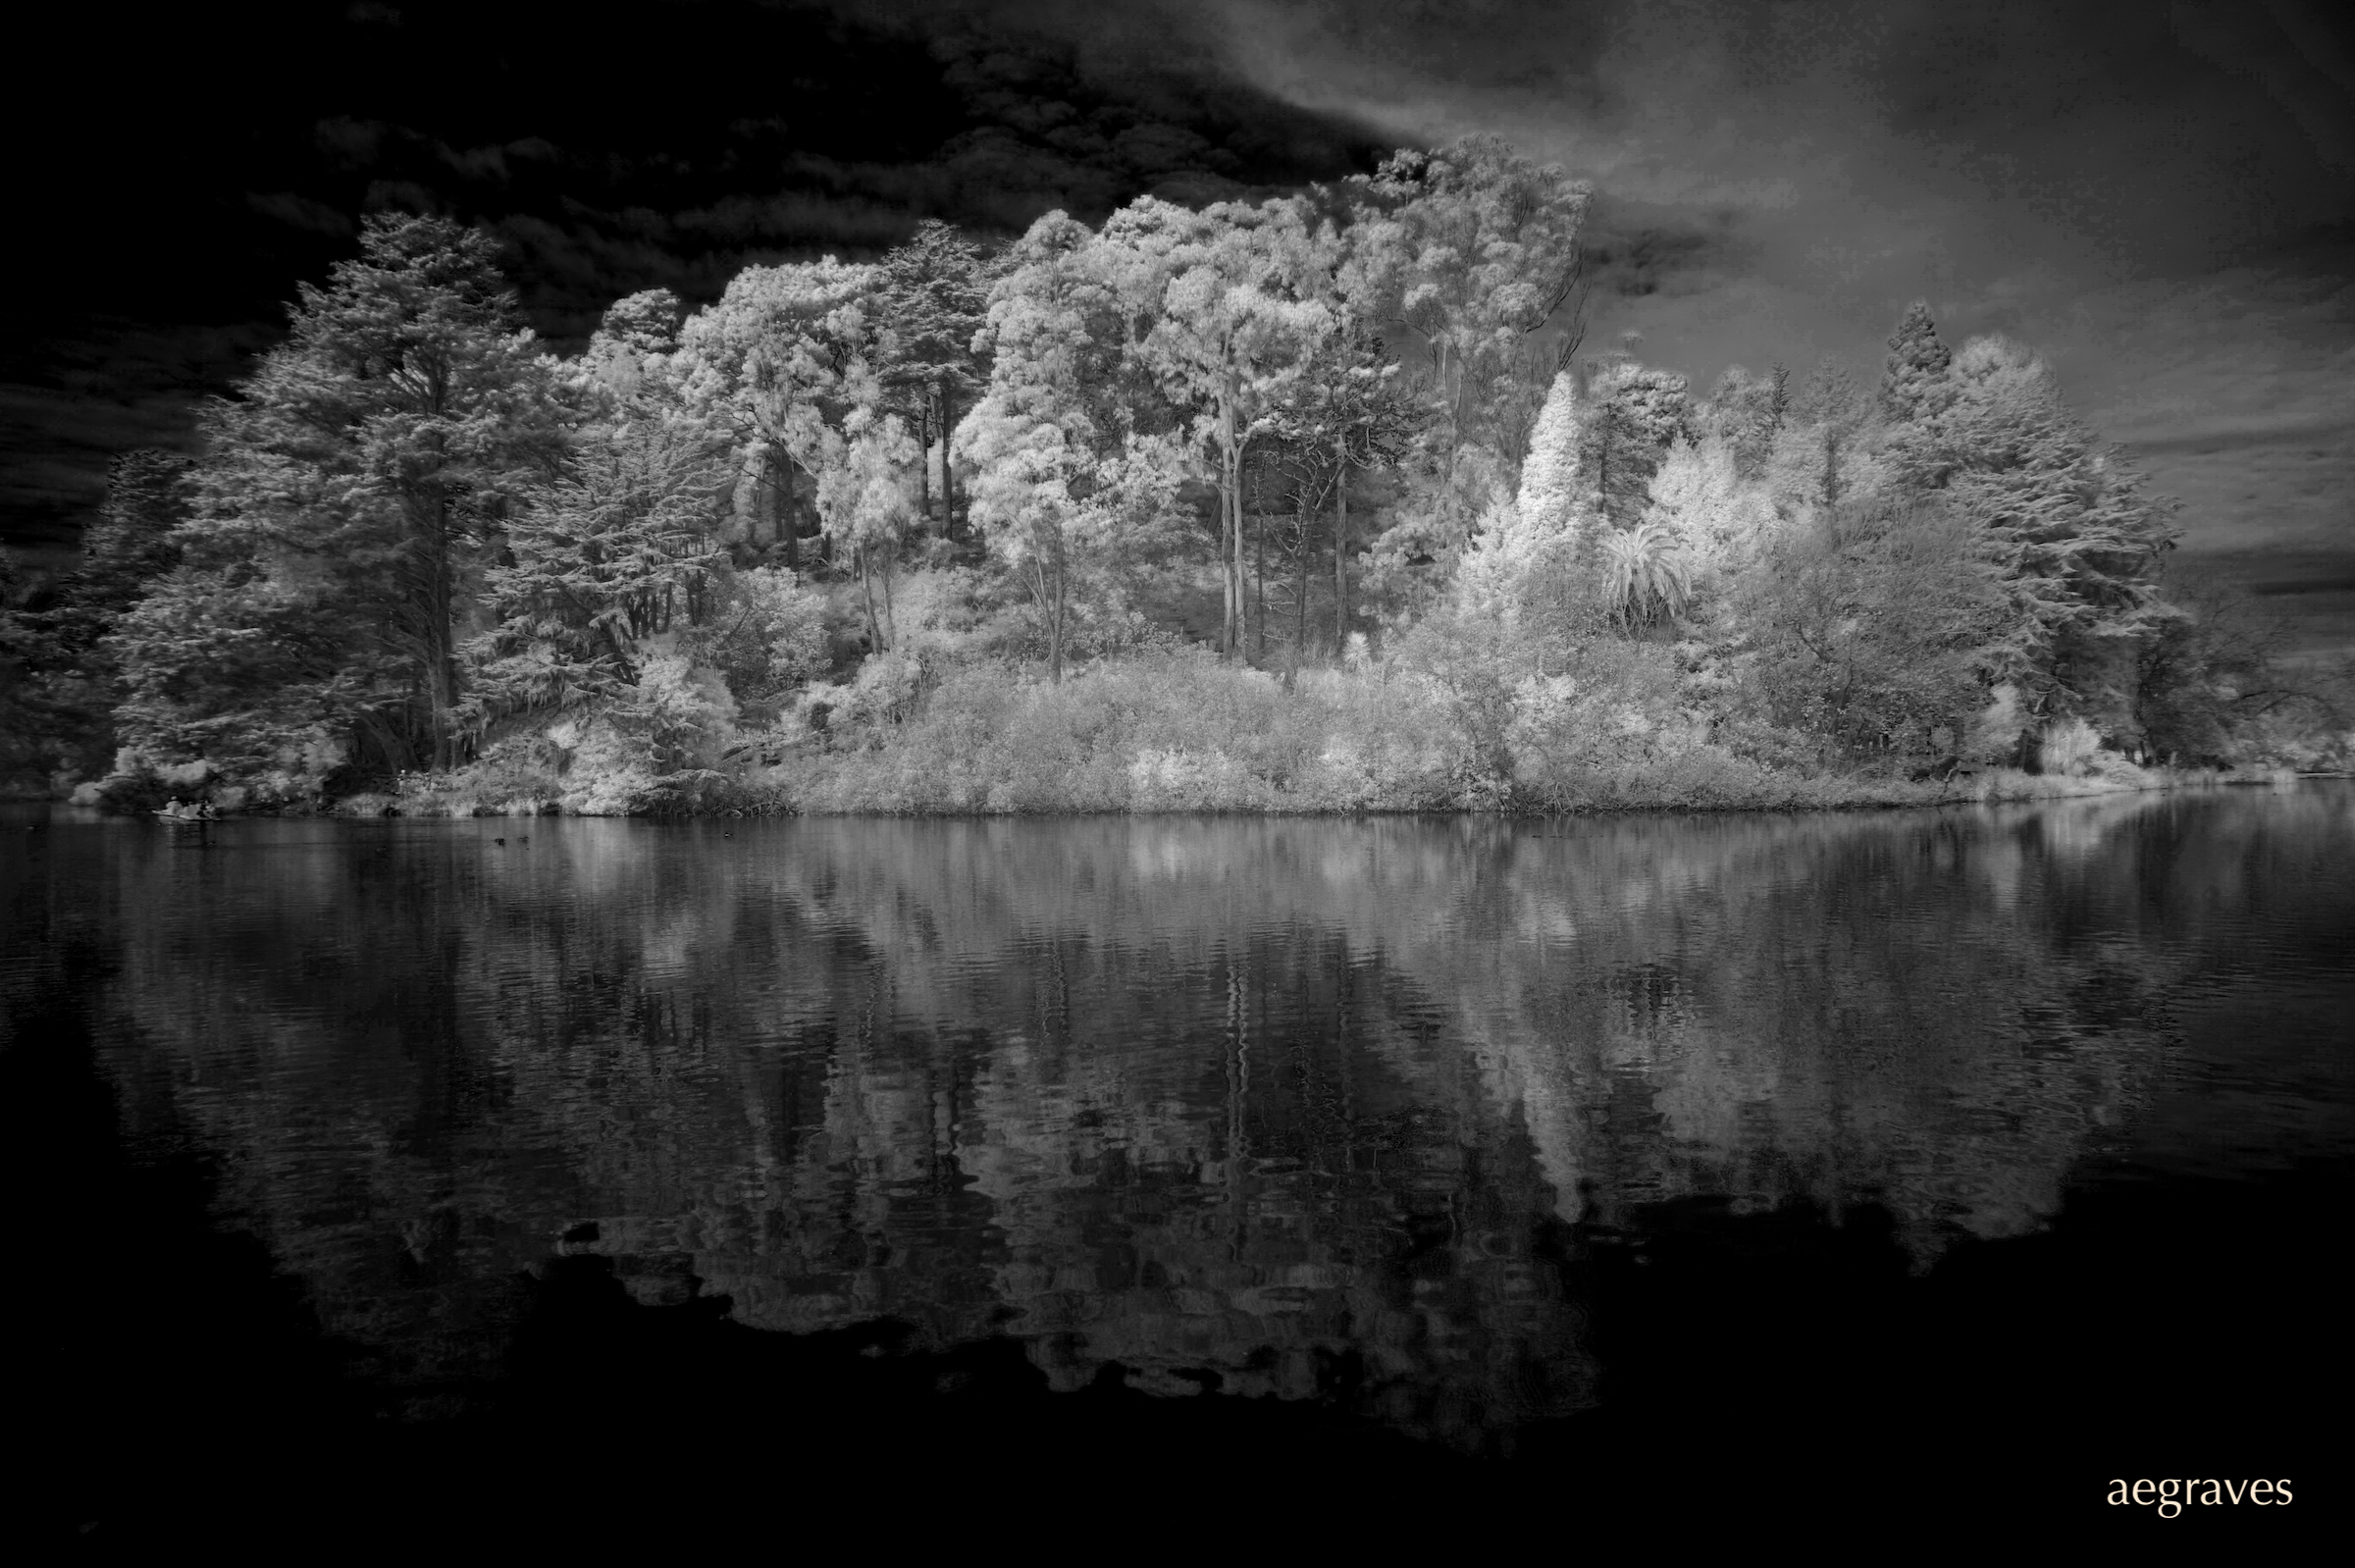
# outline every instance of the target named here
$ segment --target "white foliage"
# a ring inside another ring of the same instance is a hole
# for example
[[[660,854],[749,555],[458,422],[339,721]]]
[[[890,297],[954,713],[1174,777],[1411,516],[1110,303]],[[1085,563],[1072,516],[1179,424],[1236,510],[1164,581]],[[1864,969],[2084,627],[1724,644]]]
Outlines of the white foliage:
[[[1741,479],[1732,444],[1712,436],[1697,444],[1680,440],[1671,447],[1651,485],[1650,501],[1644,520],[1673,536],[1692,574],[1694,593],[1707,595],[1756,557],[1778,524],[1770,494],[1761,486]]]
[[[1571,375],[1557,375],[1536,423],[1516,498],[1493,492],[1457,571],[1457,602],[1464,612],[1514,627],[1550,593],[1558,592],[1577,555],[1582,530],[1589,525],[1589,509],[1579,492],[1576,393]]]
[[[1573,528],[1579,509],[1578,433],[1575,381],[1566,369],[1554,378],[1532,433],[1528,455],[1523,465],[1517,503],[1521,515],[1534,524],[1567,536]]]

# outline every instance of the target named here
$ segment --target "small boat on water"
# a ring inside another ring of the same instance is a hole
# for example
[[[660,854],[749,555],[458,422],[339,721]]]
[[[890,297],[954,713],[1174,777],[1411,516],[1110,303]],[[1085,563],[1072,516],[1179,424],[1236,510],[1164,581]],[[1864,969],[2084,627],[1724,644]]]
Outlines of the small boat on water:
[[[153,814],[161,820],[176,823],[194,823],[218,820],[218,814],[207,803],[183,803],[175,798],[164,807],[155,810]]]

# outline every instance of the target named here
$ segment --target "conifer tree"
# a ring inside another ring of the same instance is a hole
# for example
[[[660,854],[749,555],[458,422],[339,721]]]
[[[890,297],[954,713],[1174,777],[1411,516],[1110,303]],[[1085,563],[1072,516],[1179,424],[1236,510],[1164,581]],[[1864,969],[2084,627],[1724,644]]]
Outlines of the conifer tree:
[[[1894,429],[1905,483],[1918,491],[1942,492],[1999,554],[2020,637],[2018,658],[2001,677],[2019,681],[2037,711],[2071,710],[2108,723],[2124,710],[2133,644],[2170,613],[2157,593],[2156,570],[2171,542],[2170,503],[2149,494],[2143,476],[2114,450],[2103,447],[2067,408],[2044,360],[2006,339],[1975,338],[1954,356],[1937,411]]]
[[[1723,372],[1696,418],[1699,432],[1724,441],[1741,478],[1756,478],[1765,472],[1791,406],[1787,370],[1777,363],[1762,377],[1737,364]]]
[[[194,514],[176,534],[183,559],[124,621],[114,640],[131,689],[125,739],[168,755],[192,752],[283,779],[316,778],[357,743],[374,766],[451,766],[461,750],[459,634],[477,569],[519,487],[553,464],[562,446],[549,363],[518,320],[488,236],[439,218],[376,217],[363,228],[360,258],[337,264],[326,287],[303,286],[288,340],[268,353],[235,397],[215,403],[203,417],[206,452],[193,477]]]
[[[1631,528],[1644,514],[1650,483],[1672,444],[1686,431],[1689,417],[1686,378],[1617,357],[1596,368],[1590,381],[1581,427],[1580,468],[1591,490],[1600,521],[1609,528]]]
[[[1879,412],[1890,421],[1906,421],[1933,417],[1942,411],[1949,396],[1948,376],[1953,354],[1939,340],[1926,301],[1917,299],[1909,306],[1890,339],[1878,397]]]
[[[10,610],[0,601],[0,655],[16,666],[17,679],[6,702],[5,722],[21,746],[45,753],[51,762],[86,769],[112,753],[110,712],[122,697],[118,671],[104,642],[122,615],[177,559],[180,548],[172,533],[188,516],[188,458],[179,453],[142,449],[121,454],[111,464],[106,499],[81,538],[81,561],[35,601]]]
[[[908,241],[884,255],[878,315],[890,340],[880,366],[890,410],[907,421],[924,456],[919,475],[919,503],[927,517],[934,512],[930,448],[940,444],[944,454],[937,516],[945,533],[955,513],[954,479],[945,462],[947,438],[987,383],[986,326],[991,267],[979,247],[950,224],[925,219]]]
[[[575,365],[576,374],[594,393],[621,406],[654,399],[677,400],[677,371],[670,362],[679,348],[683,310],[677,295],[665,287],[626,295],[607,309],[585,353]]]
[[[1570,370],[1557,373],[1532,433],[1529,453],[1523,465],[1517,504],[1525,523],[1567,537],[1575,531],[1581,502],[1579,464],[1580,432],[1576,378]]]
[[[44,608],[20,612],[11,631],[19,655],[39,671],[103,678],[101,640],[152,580],[173,566],[180,550],[172,531],[188,517],[188,457],[148,448],[118,455],[112,462],[105,501],[82,535],[80,562],[57,584]]]
[[[721,558],[714,536],[715,497],[722,471],[717,444],[699,422],[675,411],[644,414],[583,433],[564,471],[524,489],[506,534],[506,559],[486,573],[486,596],[497,623],[467,648],[476,676],[467,710],[469,729],[479,737],[511,716],[566,707],[612,694],[638,681],[646,640],[703,616]]]

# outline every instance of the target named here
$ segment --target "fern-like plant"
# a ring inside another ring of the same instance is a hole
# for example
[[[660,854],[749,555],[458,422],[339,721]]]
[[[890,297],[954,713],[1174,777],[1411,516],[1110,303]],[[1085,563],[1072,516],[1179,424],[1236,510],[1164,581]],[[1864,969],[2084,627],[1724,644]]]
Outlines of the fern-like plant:
[[[1644,522],[1629,530],[1609,534],[1602,542],[1605,603],[1629,630],[1657,623],[1680,613],[1691,598],[1691,572],[1675,535],[1657,523]]]

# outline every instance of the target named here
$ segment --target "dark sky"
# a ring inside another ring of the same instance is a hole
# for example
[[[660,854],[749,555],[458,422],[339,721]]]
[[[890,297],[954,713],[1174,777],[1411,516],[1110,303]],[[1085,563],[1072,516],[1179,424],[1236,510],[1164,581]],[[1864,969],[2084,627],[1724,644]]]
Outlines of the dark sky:
[[[659,0],[620,6],[457,3],[265,4],[221,7],[74,7],[52,53],[75,90],[12,105],[23,228],[20,296],[39,305],[0,328],[0,499],[11,544],[66,542],[102,489],[107,454],[143,444],[185,444],[193,398],[225,388],[249,353],[272,340],[296,285],[355,251],[357,217],[384,208],[447,212],[497,232],[535,328],[574,346],[617,295],[660,284],[707,300],[748,261],[879,253],[928,215],[1010,235],[1056,206],[1094,217],[1146,190],[1184,200],[1276,189],[1371,167],[1384,148],[1336,115],[1288,106],[1174,37],[1126,34],[1097,42],[1005,7],[764,4],[758,0]]]
[[[885,247],[924,214],[1006,231],[1058,204],[1092,216],[1142,190],[1196,197],[1350,173],[1387,146],[1492,130],[1597,183],[1596,236],[1613,256],[1590,343],[1639,332],[1638,353],[1707,383],[1725,364],[1843,354],[1867,371],[1905,300],[1926,294],[1950,340],[2000,329],[2046,350],[2077,406],[2185,498],[2186,547],[2309,575],[2355,572],[2355,34],[2303,1],[1839,4],[1824,0],[1178,0],[762,4],[756,0],[650,0],[636,5],[330,4],[131,10],[79,4],[49,51],[65,91],[16,100],[23,311],[0,340],[0,503],[12,543],[67,540],[113,449],[185,439],[189,398],[220,387],[274,329],[294,284],[350,251],[358,213],[426,205],[497,227],[540,330],[577,338],[612,296],[658,283],[706,298],[744,261]]]

